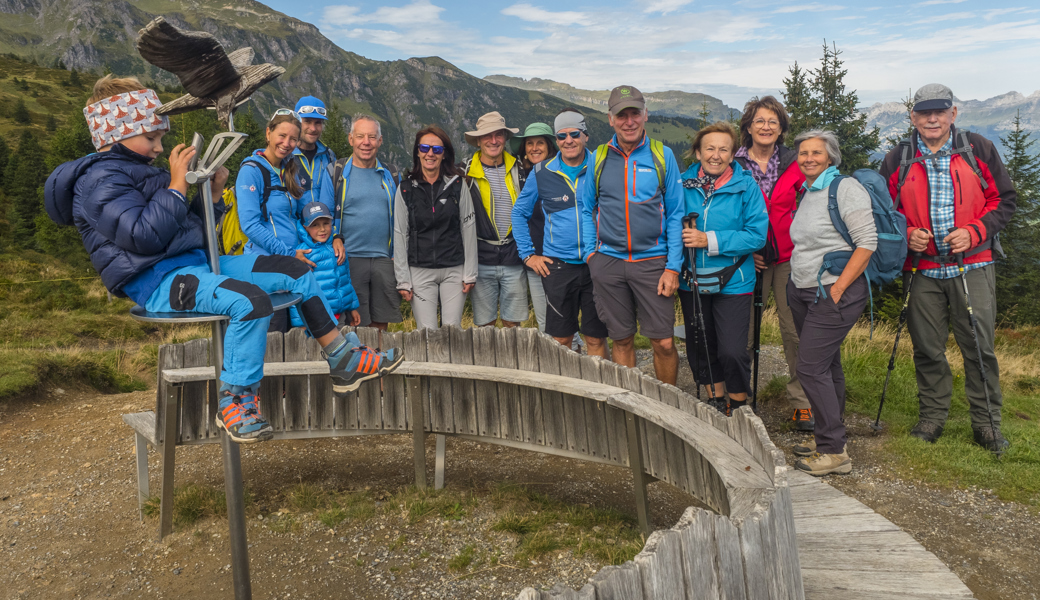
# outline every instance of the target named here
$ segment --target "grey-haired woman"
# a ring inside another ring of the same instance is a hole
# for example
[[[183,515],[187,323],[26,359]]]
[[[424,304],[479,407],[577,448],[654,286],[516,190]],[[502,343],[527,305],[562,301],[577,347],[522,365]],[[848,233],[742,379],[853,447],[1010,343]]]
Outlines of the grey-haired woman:
[[[806,179],[790,230],[794,246],[791,259],[791,277],[786,291],[800,342],[797,373],[815,416],[814,441],[794,446],[795,453],[805,457],[796,462],[796,468],[817,476],[851,472],[852,464],[847,452],[847,434],[842,419],[845,402],[845,381],[841,364],[840,346],[864,310],[868,295],[868,285],[863,273],[877,245],[877,235],[873,219],[870,196],[864,187],[852,177],[843,177],[836,183],[841,156],[837,138],[829,131],[813,130],[800,134],[795,140],[798,165]],[[828,195],[833,182],[837,185],[836,196],[839,213],[854,243],[851,247],[833,226],[828,209]],[[852,256],[839,276],[821,270],[825,255],[836,251],[852,251]]]

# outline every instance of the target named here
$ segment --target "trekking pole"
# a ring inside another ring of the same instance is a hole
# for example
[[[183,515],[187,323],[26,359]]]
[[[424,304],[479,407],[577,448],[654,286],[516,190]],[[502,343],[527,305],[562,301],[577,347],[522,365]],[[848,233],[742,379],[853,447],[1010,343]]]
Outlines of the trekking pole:
[[[977,333],[977,321],[972,308],[964,263],[964,252],[956,253],[958,268],[964,292],[966,306],[971,326],[971,330],[976,349],[977,358],[985,395],[987,412],[994,436],[998,435],[998,429],[995,423],[993,416],[990,396],[988,388],[988,378]],[[994,452],[998,459],[1003,455],[1003,448]],[[950,228],[949,233],[953,233],[957,228]]]
[[[702,307],[699,296],[699,284],[696,273],[695,248],[685,247],[690,264],[690,274],[686,282],[693,292],[694,309],[696,320],[696,324],[703,342],[708,371],[709,382],[708,386],[710,390],[712,403],[717,400],[713,374],[711,370],[710,351],[708,345]],[[682,218],[683,229],[695,229],[696,219],[700,216],[695,211]],[[698,398],[700,387],[698,384]],[[698,359],[698,371],[699,369],[699,357]]]
[[[763,291],[762,287],[763,283],[761,274],[756,269],[756,279],[753,298],[754,306],[754,314],[753,373],[752,398],[752,411],[757,414],[757,393],[759,369],[761,326],[763,311]]]
[[[891,375],[894,369],[897,350],[900,338],[901,331],[907,319],[907,313],[909,301],[915,274],[916,274],[921,257],[921,252],[913,252],[912,266],[904,296],[904,300],[899,317],[895,337],[895,339],[882,392],[877,415],[875,422],[871,424],[871,428],[876,431],[881,431],[882,427],[879,423],[885,398]]]

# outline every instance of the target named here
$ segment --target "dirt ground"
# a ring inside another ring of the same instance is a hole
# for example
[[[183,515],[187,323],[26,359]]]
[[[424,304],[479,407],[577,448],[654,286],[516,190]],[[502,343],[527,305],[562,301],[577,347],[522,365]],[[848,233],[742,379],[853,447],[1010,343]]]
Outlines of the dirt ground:
[[[0,406],[0,598],[232,597],[226,518],[206,518],[157,542],[158,519],[138,517],[132,436],[119,415],[154,408],[154,392],[104,395],[91,390],[50,390],[37,399]],[[309,515],[294,515],[283,505],[287,488],[303,482],[338,491],[369,489],[378,500],[413,482],[410,435],[376,437],[272,442],[242,449],[244,477],[254,501],[248,512],[253,598],[512,598],[525,586],[548,588],[560,582],[577,589],[603,564],[565,551],[526,567],[509,560],[517,542],[514,535],[490,530],[491,510],[479,506],[459,521],[431,518],[416,524],[383,510],[362,523],[342,524],[331,530]],[[982,599],[1036,598],[1040,584],[1040,524],[1029,508],[1001,502],[983,491],[939,489],[892,477],[872,450],[884,438],[873,436],[865,418],[852,420],[850,450],[856,458],[854,474],[827,480],[901,526],[943,561]],[[447,485],[480,493],[488,482],[518,482],[563,501],[633,512],[628,470],[487,445],[448,439]],[[177,486],[195,483],[217,490],[224,485],[218,445],[178,448]],[[666,484],[650,485],[652,518],[657,528],[674,525],[689,499]],[[762,406],[760,411],[778,446],[787,448],[800,437],[786,429],[786,409],[776,403]],[[448,561],[469,544],[479,557],[502,556],[465,576],[448,569]],[[762,382],[784,368],[777,348],[763,348]],[[156,453],[151,454],[152,492],[158,491]],[[679,385],[692,391],[689,369],[683,366]]]

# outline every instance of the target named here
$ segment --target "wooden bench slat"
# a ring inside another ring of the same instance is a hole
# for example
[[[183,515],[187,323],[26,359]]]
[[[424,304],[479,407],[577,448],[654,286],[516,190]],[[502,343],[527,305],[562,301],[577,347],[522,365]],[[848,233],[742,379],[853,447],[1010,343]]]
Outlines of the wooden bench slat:
[[[145,412],[126,414],[121,415],[123,421],[136,432],[146,438],[153,446],[157,446],[156,433],[156,413],[152,411]]]
[[[282,399],[284,392],[284,377],[275,373],[278,366],[284,364],[284,335],[280,332],[268,332],[264,366],[265,376],[261,381],[260,390],[260,401],[261,411],[265,418],[276,432],[285,431],[284,408]],[[177,376],[172,376],[164,372],[163,376],[174,382],[178,381]],[[215,374],[210,377],[215,378]]]

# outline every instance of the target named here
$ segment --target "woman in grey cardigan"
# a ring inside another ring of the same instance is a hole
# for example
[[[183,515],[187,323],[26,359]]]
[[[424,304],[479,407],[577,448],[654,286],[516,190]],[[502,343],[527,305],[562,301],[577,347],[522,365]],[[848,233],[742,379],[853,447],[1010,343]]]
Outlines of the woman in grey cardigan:
[[[403,176],[397,190],[394,207],[394,265],[398,291],[403,299],[410,302],[417,329],[461,325],[466,296],[473,287],[477,274],[477,241],[473,205],[468,185],[464,185],[462,173],[455,165],[455,153],[449,137],[440,127],[430,125],[417,132],[413,148],[413,169]],[[438,324],[438,306],[441,310]]]
[[[794,140],[799,167],[806,178],[790,231],[794,247],[791,259],[791,276],[787,288],[788,299],[800,341],[797,374],[812,408],[816,422],[813,442],[794,446],[795,454],[805,457],[796,462],[796,468],[817,476],[833,473],[848,474],[852,468],[846,445],[847,437],[842,419],[845,403],[845,381],[841,365],[840,346],[864,310],[868,296],[868,285],[863,273],[877,245],[877,236],[872,214],[870,196],[863,186],[852,177],[842,177],[838,183],[836,198],[839,212],[855,245],[855,250],[847,244],[833,225],[827,208],[830,184],[837,178],[841,157],[837,138],[830,131],[812,130],[801,134]],[[839,276],[821,270],[825,255],[835,251],[854,251],[845,268]]]

